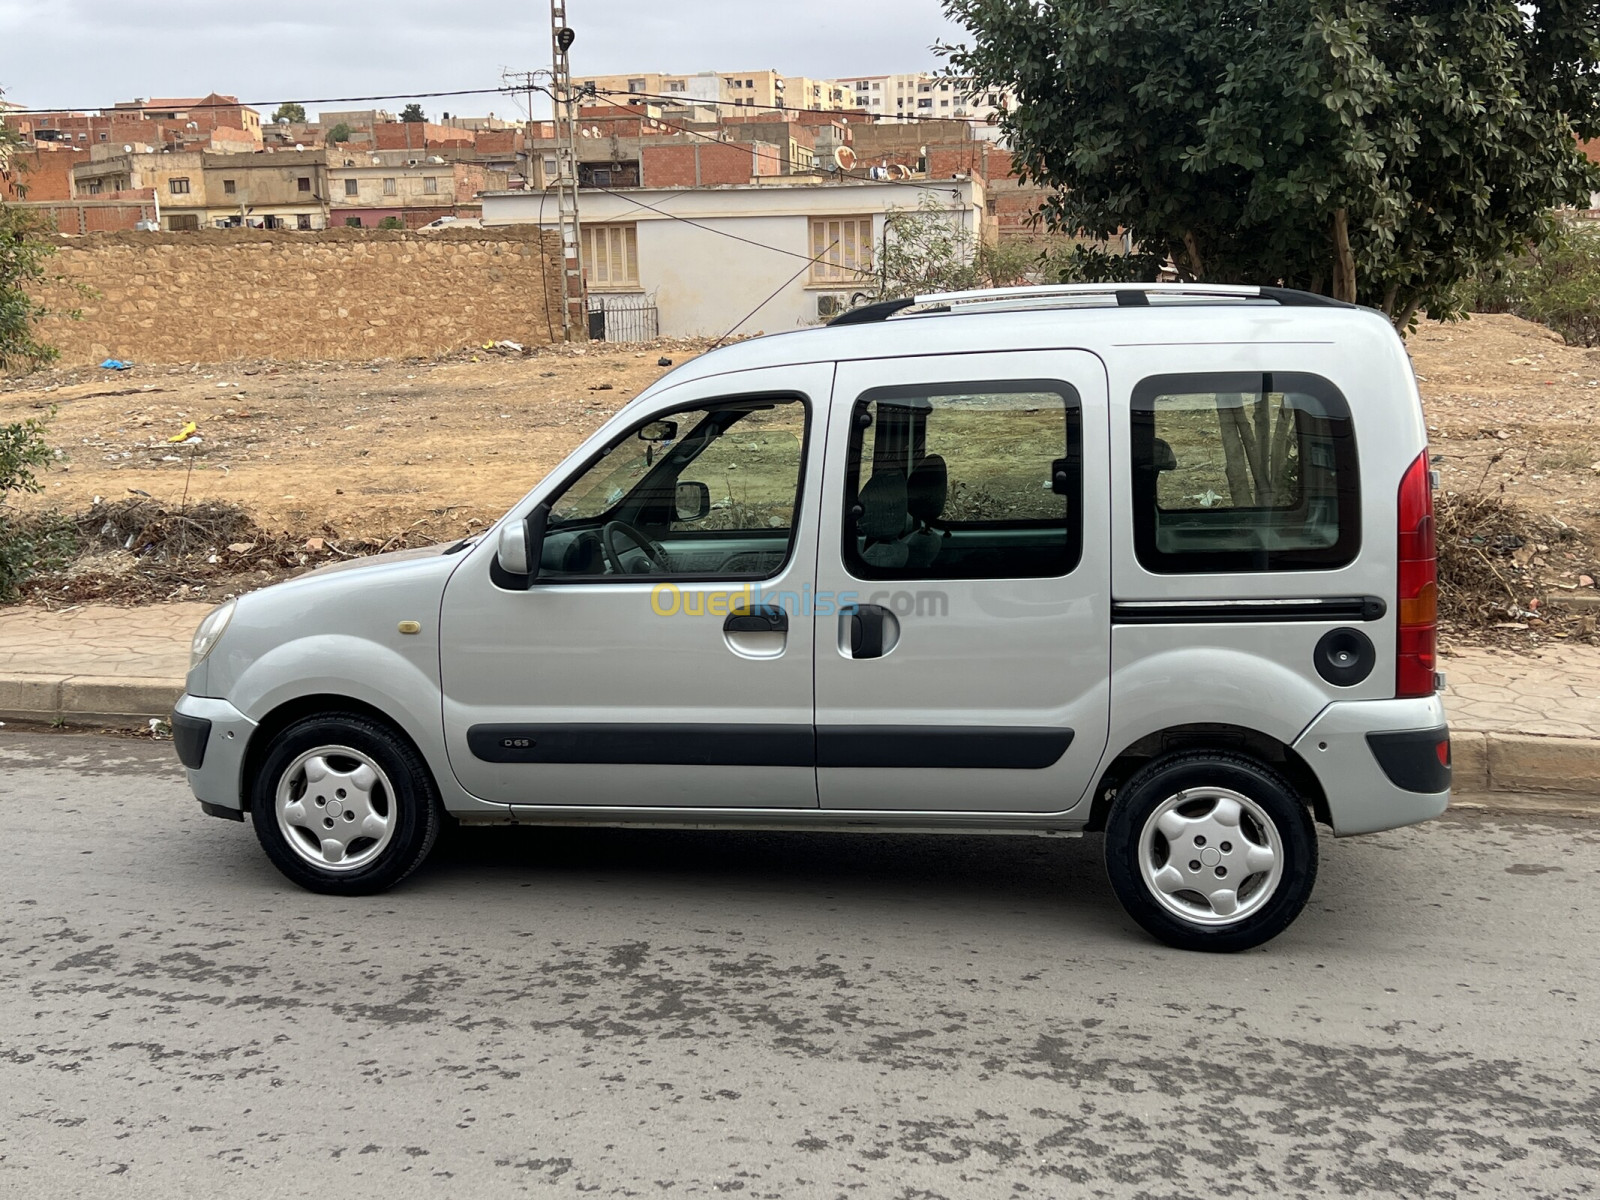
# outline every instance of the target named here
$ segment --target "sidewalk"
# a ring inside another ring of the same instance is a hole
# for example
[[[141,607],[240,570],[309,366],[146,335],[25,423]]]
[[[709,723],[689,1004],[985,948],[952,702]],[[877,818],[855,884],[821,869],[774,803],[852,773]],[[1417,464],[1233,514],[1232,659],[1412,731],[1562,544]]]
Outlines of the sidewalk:
[[[0,607],[0,719],[101,727],[143,726],[152,717],[166,718],[183,686],[192,634],[211,604],[177,603],[128,608],[94,605],[53,612],[22,606]]]
[[[108,727],[144,725],[151,717],[166,717],[183,684],[192,632],[210,606],[203,602],[124,608],[91,605],[52,613],[29,607],[0,608],[0,719]],[[1538,657],[1486,649],[1461,649],[1444,660],[1449,685],[1444,697],[1452,728],[1456,791],[1463,793],[1563,793],[1600,798],[1600,647],[1551,644]]]

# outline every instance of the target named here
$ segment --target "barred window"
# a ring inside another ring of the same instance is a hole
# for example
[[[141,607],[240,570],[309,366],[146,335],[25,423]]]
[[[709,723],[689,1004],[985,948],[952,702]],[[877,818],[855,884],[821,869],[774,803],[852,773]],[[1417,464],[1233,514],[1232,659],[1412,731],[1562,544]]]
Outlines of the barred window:
[[[813,218],[811,222],[810,252],[814,260],[810,275],[812,284],[830,284],[855,281],[873,270],[873,217],[848,217]]]

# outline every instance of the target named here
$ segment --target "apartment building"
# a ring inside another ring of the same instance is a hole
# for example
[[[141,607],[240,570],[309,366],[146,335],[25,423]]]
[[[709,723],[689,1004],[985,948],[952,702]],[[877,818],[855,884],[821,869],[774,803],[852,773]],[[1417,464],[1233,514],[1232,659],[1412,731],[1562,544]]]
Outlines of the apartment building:
[[[115,103],[109,115],[161,123],[165,125],[204,131],[223,129],[239,130],[252,138],[259,146],[261,135],[261,117],[258,111],[241,103],[235,96],[212,93],[202,97],[138,99]]]
[[[479,216],[478,194],[487,189],[505,190],[509,173],[474,162],[451,162],[438,155],[419,158],[403,150],[377,151],[348,154],[333,146],[327,152],[330,200],[328,224],[334,227],[376,227],[397,221],[405,228],[419,228],[442,216]]]
[[[151,194],[159,207],[161,228],[174,231],[239,226],[309,230],[326,227],[328,206],[327,164],[319,152],[295,152],[234,154],[197,151],[160,152],[148,147],[135,147],[131,152],[96,146],[91,161],[73,168],[74,198],[111,198],[118,193]]]
[[[684,103],[702,103],[734,108],[741,107],[770,110],[786,107],[812,107],[810,99],[820,100],[816,107],[842,107],[846,103],[842,88],[824,81],[785,76],[773,69],[709,72],[684,75],[644,72],[640,73],[586,76],[574,79],[579,87],[592,85],[600,95],[624,93],[667,101],[682,99]],[[791,97],[791,84],[804,95]]]
[[[1014,102],[1010,95],[1000,90],[975,88],[971,80],[922,72],[882,75],[832,81],[850,91],[855,106],[885,120],[917,120],[931,118],[961,119],[986,124],[996,120],[1000,111]]]
[[[682,99],[686,103],[698,102],[714,105],[732,102],[733,96],[722,73],[708,71],[685,75],[677,75],[651,72],[589,76],[573,80],[577,86],[593,88],[599,95],[617,99],[618,92],[650,98]]]

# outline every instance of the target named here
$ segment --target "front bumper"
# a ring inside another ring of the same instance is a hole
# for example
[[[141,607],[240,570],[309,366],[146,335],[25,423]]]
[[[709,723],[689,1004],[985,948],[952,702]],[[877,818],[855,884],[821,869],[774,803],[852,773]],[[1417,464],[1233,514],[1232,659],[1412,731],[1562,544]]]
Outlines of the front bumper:
[[[180,760],[184,763],[191,790],[209,814],[229,816],[242,812],[244,807],[242,768],[246,749],[256,725],[225,700],[195,696],[185,693],[174,706],[174,729]]]
[[[1328,706],[1297,739],[1292,747],[1316,774],[1326,797],[1335,834],[1341,836],[1379,831],[1425,821],[1442,814],[1450,802],[1449,769],[1426,776],[1437,790],[1419,792],[1397,784],[1378,757],[1368,735],[1378,735],[1377,744],[1383,744],[1387,735],[1415,733],[1419,743],[1429,737],[1429,753],[1446,726],[1442,700],[1436,695],[1428,698],[1337,702]],[[1418,784],[1402,772],[1397,775],[1403,783]]]

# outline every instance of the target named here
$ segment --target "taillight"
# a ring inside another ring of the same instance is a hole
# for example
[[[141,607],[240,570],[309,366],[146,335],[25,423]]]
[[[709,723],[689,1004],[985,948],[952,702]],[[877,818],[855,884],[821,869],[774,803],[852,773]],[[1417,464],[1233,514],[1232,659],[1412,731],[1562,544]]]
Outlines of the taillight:
[[[1435,528],[1428,458],[1425,450],[1406,471],[1398,492],[1398,608],[1396,698],[1432,696],[1435,690],[1438,587]]]

